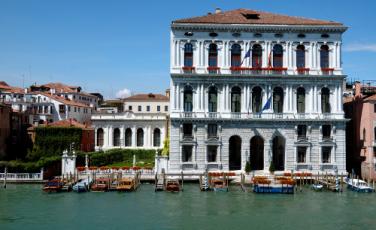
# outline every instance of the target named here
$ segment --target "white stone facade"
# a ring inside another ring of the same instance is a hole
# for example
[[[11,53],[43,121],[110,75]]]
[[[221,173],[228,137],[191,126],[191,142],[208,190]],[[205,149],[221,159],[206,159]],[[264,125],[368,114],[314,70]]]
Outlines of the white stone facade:
[[[243,170],[248,160],[254,169],[268,171],[272,161],[277,171],[322,171],[345,173],[346,169],[345,128],[346,123],[342,106],[343,82],[345,78],[342,72],[341,61],[342,34],[347,28],[341,25],[316,26],[294,25],[259,25],[201,24],[173,22],[171,28],[171,79],[170,88],[171,92],[170,103],[171,110],[170,143],[170,171],[187,170],[200,171],[207,170]],[[232,47],[235,43],[241,47],[241,65],[234,66],[233,62]],[[261,45],[262,51],[260,65],[255,67],[252,51],[255,44]],[[282,45],[281,66],[274,67],[274,45]],[[209,56],[211,44],[216,44],[215,65],[209,64],[210,60]],[[297,49],[303,47],[303,60],[298,63]],[[190,56],[185,54],[188,42],[193,50]],[[216,37],[211,36],[215,31]]]
[[[92,116],[92,122],[95,129],[95,146],[96,150],[106,150],[115,148],[150,149],[159,149],[163,147],[163,142],[166,136],[167,116],[166,114],[145,114],[129,112],[113,114],[96,114]]]

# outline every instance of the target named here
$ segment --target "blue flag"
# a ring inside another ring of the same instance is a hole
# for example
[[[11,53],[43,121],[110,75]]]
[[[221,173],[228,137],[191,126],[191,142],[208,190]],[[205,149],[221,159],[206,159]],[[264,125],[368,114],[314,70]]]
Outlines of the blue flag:
[[[271,104],[272,96],[269,97],[269,98],[262,109],[260,113],[260,114],[264,111],[271,108]]]
[[[245,59],[250,57],[251,55],[251,49],[249,49],[246,53],[241,63],[241,65],[242,65]]]

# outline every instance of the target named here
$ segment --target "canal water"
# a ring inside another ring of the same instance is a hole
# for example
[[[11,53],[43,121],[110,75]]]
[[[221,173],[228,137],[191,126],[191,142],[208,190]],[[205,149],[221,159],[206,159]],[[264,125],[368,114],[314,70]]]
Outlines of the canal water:
[[[241,191],[239,187],[233,186],[228,193],[200,192],[197,184],[184,184],[184,192],[175,194],[163,192],[155,193],[152,185],[143,184],[137,192],[129,193],[110,192],[106,193],[69,193],[47,194],[41,191],[41,185],[8,185],[7,189],[0,188],[0,230],[15,229],[47,229],[51,230],[70,229],[194,229],[299,229],[376,229],[376,194],[360,194],[350,191],[346,191],[342,193],[322,192],[313,192],[308,187],[293,195],[275,194],[277,195],[246,193]]]

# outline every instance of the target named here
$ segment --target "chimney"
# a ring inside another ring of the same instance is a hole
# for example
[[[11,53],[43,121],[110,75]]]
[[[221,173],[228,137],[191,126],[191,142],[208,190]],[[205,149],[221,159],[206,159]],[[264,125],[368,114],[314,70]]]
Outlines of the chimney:
[[[215,10],[215,14],[223,13],[222,12],[222,10],[221,9],[217,7]]]
[[[165,95],[169,98],[170,98],[170,89],[166,89]]]
[[[356,81],[355,84],[355,97],[361,97],[361,85],[359,81]]]

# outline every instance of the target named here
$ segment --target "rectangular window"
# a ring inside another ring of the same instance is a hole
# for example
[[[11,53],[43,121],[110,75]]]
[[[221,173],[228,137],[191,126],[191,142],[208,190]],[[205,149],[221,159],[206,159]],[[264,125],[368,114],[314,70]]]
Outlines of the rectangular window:
[[[297,162],[300,163],[306,163],[306,153],[307,147],[297,147]]]
[[[138,111],[141,112],[142,111],[142,107],[140,106],[138,106]]]
[[[157,108],[157,112],[160,112],[160,106],[158,104]]]
[[[376,113],[376,104],[374,104],[374,113]]]
[[[59,113],[65,113],[65,105],[59,105]]]
[[[208,138],[217,138],[217,124],[208,124]]]
[[[79,107],[78,110],[79,114],[81,110],[80,109]]]
[[[192,154],[193,146],[189,145],[183,145],[182,148],[182,162],[191,162],[192,160]]]
[[[71,110],[71,107],[69,105],[68,107],[68,112],[72,111]]]
[[[165,106],[165,112],[168,112],[168,106]]]
[[[332,147],[328,146],[324,146],[326,147],[322,147],[322,163],[331,163],[331,153]]]
[[[74,107],[74,112],[77,112],[77,107]]]
[[[150,107],[149,104],[146,108],[147,112],[150,112]]]
[[[193,125],[190,123],[185,123],[187,124],[183,124],[183,138],[193,138],[192,132],[193,128]]]
[[[376,147],[373,147],[373,153],[375,159],[376,157]]]
[[[322,127],[322,131],[323,139],[330,139],[331,137],[331,125],[323,125]]]
[[[216,162],[217,160],[217,150],[218,146],[207,146],[207,160],[209,163],[212,162]]]
[[[298,125],[297,129],[298,135],[298,140],[305,140],[306,138],[306,125]]]
[[[131,111],[132,111],[132,106],[128,106],[128,110]]]

